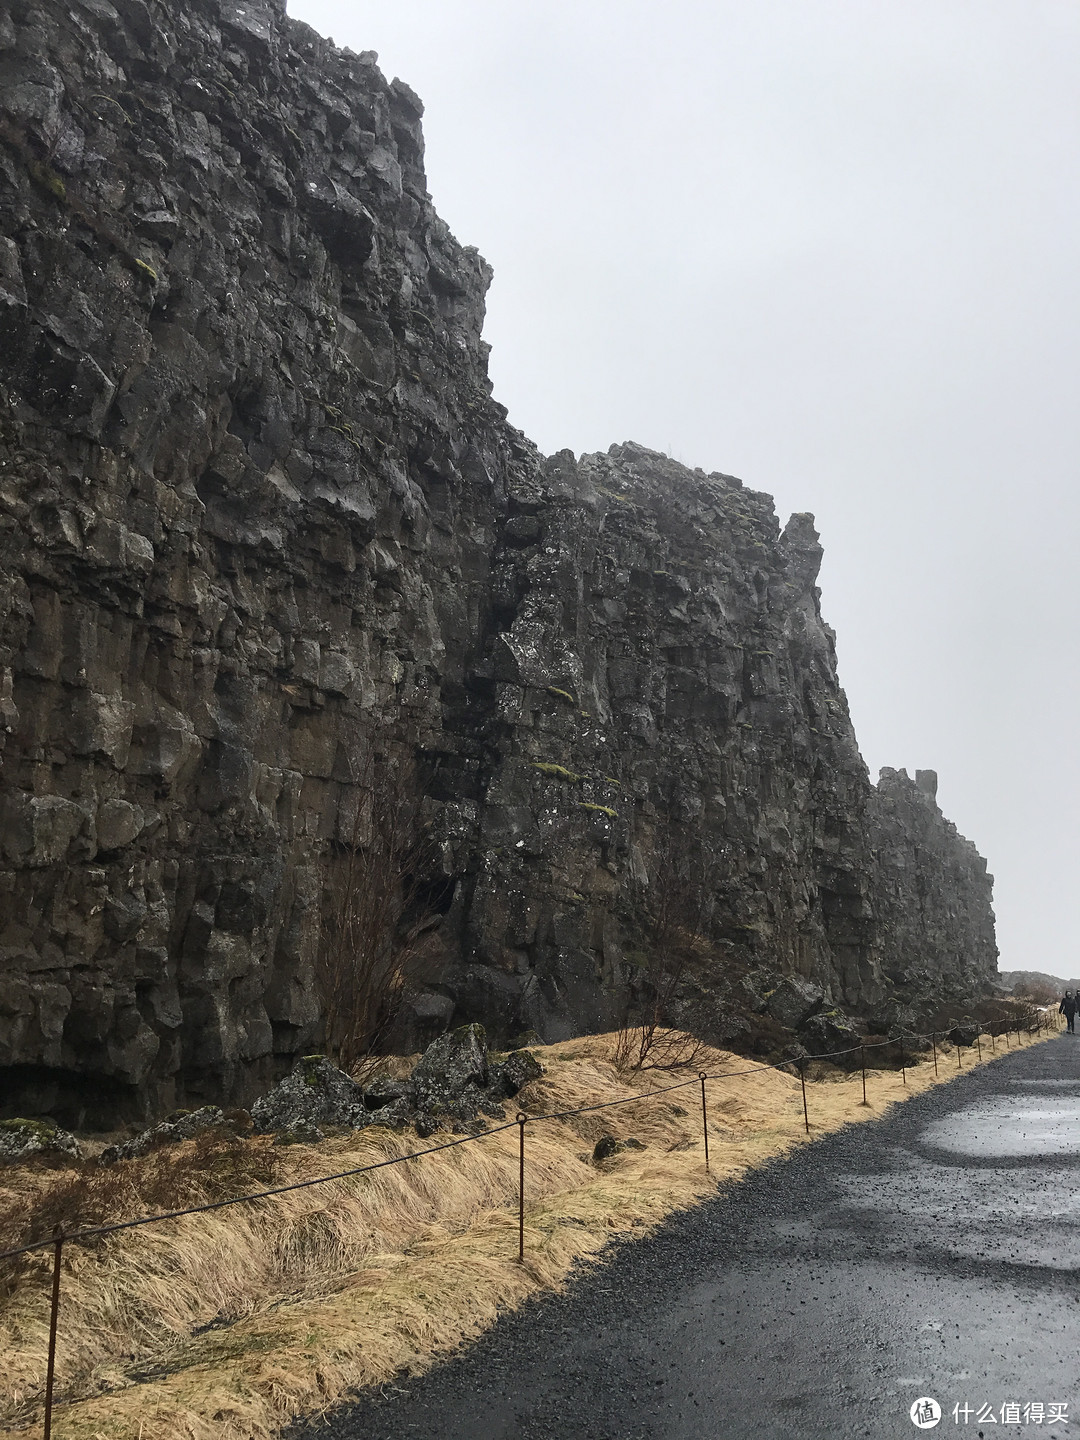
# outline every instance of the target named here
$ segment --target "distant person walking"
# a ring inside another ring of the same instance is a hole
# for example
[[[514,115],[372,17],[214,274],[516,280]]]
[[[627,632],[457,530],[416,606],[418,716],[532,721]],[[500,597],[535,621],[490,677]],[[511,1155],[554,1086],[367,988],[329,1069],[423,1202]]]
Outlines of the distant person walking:
[[[1080,1007],[1080,999],[1071,991],[1066,991],[1059,1007],[1060,1012],[1066,1015],[1068,1032],[1075,1033],[1075,1027],[1074,1023],[1077,1012]]]

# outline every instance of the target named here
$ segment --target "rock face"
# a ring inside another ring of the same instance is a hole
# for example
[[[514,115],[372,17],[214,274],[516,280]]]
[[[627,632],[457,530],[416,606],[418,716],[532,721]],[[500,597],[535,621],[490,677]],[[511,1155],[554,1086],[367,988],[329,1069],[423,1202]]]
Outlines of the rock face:
[[[868,814],[868,838],[875,863],[874,910],[883,971],[893,994],[911,1003],[931,996],[962,997],[988,991],[997,980],[992,885],[986,862],[943,815],[936,802],[937,778],[935,771],[917,771],[913,782],[904,770],[883,769]]]
[[[890,771],[875,790],[858,752],[815,584],[821,552],[810,515],[794,515],[781,532],[768,497],[629,444],[597,456],[541,458],[491,398],[481,331],[489,267],[436,216],[425,185],[419,99],[365,55],[336,49],[269,0],[11,0],[0,17],[0,1080],[6,1114],[50,1110],[76,1123],[162,1113],[180,1102],[247,1102],[321,1039],[316,968],[335,870],[373,756],[424,794],[421,822],[434,843],[432,977],[415,1010],[416,1033],[481,1019],[500,1041],[531,1029],[548,1039],[612,1023],[649,954],[673,928],[696,935],[695,1022],[722,1035],[722,1000],[742,975],[792,975],[856,1011],[986,987],[995,965],[989,876],[920,783]]]

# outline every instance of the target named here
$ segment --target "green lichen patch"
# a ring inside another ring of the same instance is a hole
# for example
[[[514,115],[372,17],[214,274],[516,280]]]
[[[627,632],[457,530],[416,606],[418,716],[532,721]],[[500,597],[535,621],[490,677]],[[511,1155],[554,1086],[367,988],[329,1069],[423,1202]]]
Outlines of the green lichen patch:
[[[55,1136],[58,1128],[53,1120],[45,1119],[14,1118],[0,1121],[0,1133],[44,1141],[51,1141]]]
[[[31,161],[28,167],[29,176],[38,187],[61,202],[65,202],[67,197],[66,187],[62,178],[48,166],[39,161]]]
[[[576,705],[576,701],[574,697],[570,692],[555,686],[546,686],[547,693],[565,700],[571,705]]]
[[[559,780],[564,783],[576,785],[581,782],[582,776],[561,765],[548,762],[533,762],[533,766],[550,778]]]
[[[617,818],[617,813],[613,808],[599,804],[586,802],[579,802],[579,808],[589,811],[601,813],[612,819]]]

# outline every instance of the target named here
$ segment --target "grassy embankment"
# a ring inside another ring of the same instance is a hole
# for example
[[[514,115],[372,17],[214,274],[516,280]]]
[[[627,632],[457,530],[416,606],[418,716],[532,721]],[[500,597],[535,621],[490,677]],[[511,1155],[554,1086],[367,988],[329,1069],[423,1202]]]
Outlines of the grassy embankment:
[[[699,1088],[560,1121],[543,1121],[527,1129],[525,1264],[517,1264],[517,1127],[473,1143],[326,1186],[124,1232],[66,1252],[62,1283],[54,1436],[59,1440],[266,1439],[296,1415],[326,1409],[354,1389],[425,1368],[540,1289],[562,1286],[575,1264],[589,1261],[614,1239],[638,1235],[756,1165],[957,1076],[955,1050],[943,1052],[938,1081],[928,1057],[907,1072],[869,1071],[869,1108],[861,1107],[861,1077],[814,1065],[808,1087],[811,1136],[805,1136],[799,1079],[719,1050],[705,1053],[703,1069],[750,1072],[708,1082],[711,1174],[705,1174]],[[79,1169],[15,1168],[0,1172],[0,1249],[64,1227],[117,1220],[358,1166],[422,1147],[416,1135],[374,1128],[309,1146],[275,1147],[269,1138],[234,1140],[211,1135],[103,1170],[85,1161]],[[12,1437],[40,1420],[47,1345],[50,1255],[0,1265],[0,1436]],[[579,1039],[539,1050],[547,1072],[519,1096],[523,1110],[537,1114],[641,1094],[673,1082],[668,1073],[620,1074],[610,1062],[611,1036]],[[604,1133],[642,1143],[596,1165],[591,1148]],[[976,1052],[964,1049],[964,1070],[976,1066]],[[984,1035],[982,1064],[995,1058]]]

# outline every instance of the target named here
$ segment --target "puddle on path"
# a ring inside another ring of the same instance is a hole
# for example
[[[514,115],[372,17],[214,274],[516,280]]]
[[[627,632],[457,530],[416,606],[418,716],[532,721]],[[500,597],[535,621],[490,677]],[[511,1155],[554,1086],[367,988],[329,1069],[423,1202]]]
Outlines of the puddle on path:
[[[925,1126],[919,1139],[929,1147],[983,1160],[1080,1154],[1080,1093],[1073,1098],[1064,1094],[1048,1094],[1044,1098],[1035,1093],[1027,1093],[1023,1097],[988,1099]]]

